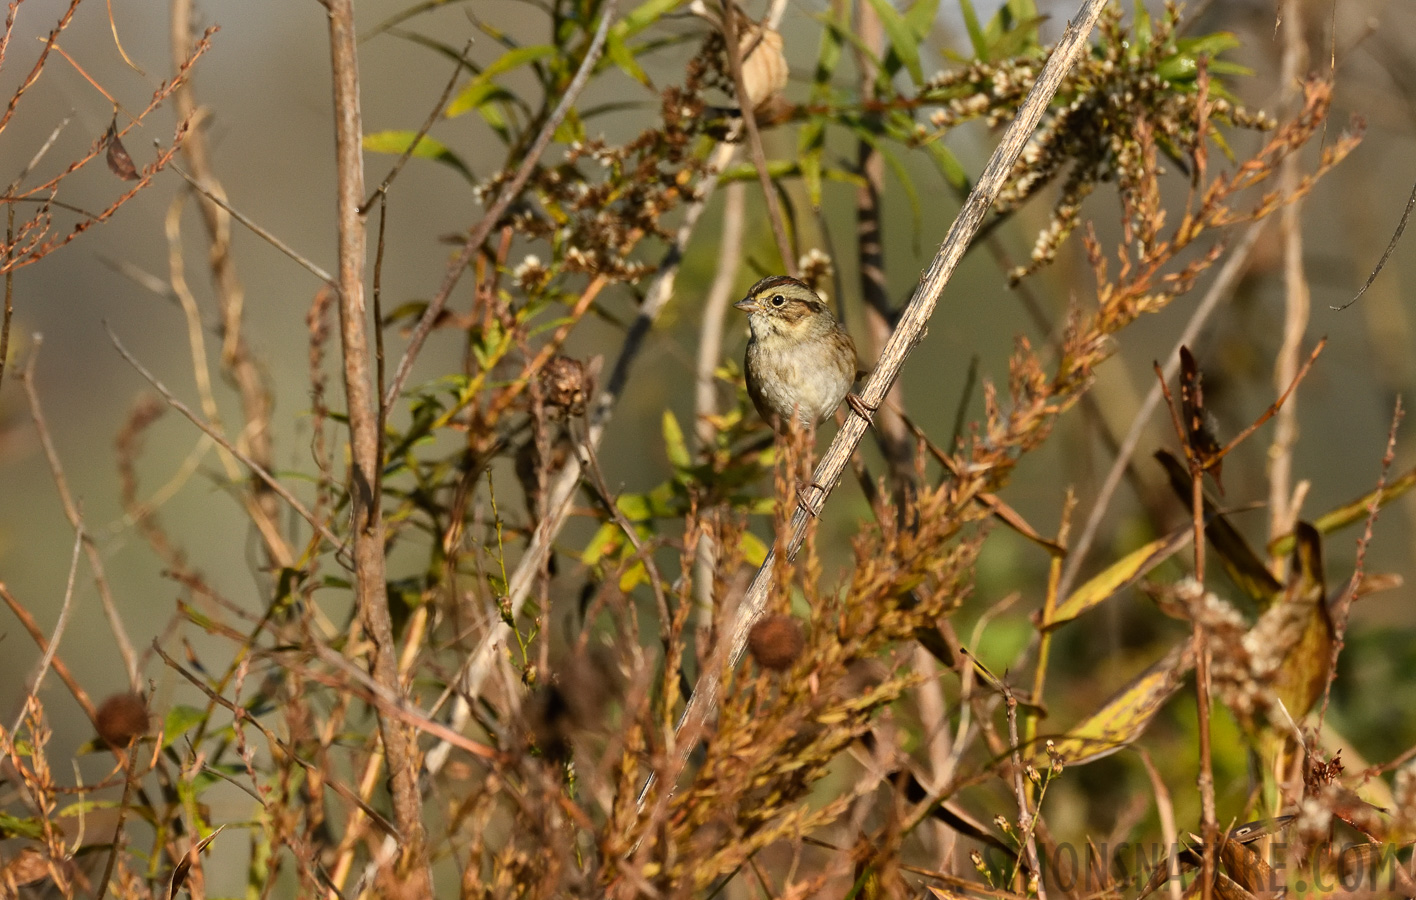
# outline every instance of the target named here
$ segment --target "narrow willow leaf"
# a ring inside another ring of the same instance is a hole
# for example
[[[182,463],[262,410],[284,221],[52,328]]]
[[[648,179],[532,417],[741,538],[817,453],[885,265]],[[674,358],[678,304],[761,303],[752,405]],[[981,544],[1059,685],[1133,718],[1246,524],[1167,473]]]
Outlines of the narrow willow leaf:
[[[1055,752],[1068,766],[1094,761],[1115,752],[1134,741],[1143,733],[1159,710],[1180,687],[1180,677],[1193,665],[1187,643],[1177,647],[1115,694],[1101,709],[1069,731],[1065,737],[1055,742]]]
[[[412,156],[434,160],[449,166],[457,171],[470,181],[476,180],[464,162],[449,148],[439,141],[425,134],[419,138],[418,132],[406,130],[386,130],[366,134],[363,139],[363,148],[371,152],[399,155],[404,153],[416,142],[412,149]]]
[[[975,60],[982,62],[988,62],[988,42],[981,27],[977,13],[973,6],[972,0],[959,0],[960,8],[965,27],[974,53]]]
[[[919,56],[919,38],[889,0],[870,0],[872,6],[880,19],[882,27],[891,42],[891,50],[917,84],[924,82]]]
[[[1073,591],[1054,611],[1051,619],[1041,626],[1046,630],[1071,620],[1134,584],[1161,563],[1189,544],[1193,536],[1193,528],[1184,527],[1169,535],[1150,542],[1126,555]]]
[[[665,409],[662,421],[662,432],[667,455],[670,462],[675,468],[681,471],[692,468],[692,458],[685,439],[684,433],[677,420],[671,411]]]

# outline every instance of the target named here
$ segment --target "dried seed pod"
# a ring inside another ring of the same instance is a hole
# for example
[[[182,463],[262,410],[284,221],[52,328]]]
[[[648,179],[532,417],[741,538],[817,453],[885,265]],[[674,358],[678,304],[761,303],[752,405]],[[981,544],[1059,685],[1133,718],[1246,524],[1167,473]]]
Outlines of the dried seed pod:
[[[590,388],[584,363],[574,358],[558,355],[548,361],[540,374],[540,384],[544,405],[558,417],[576,417],[584,414],[589,400]]]
[[[105,699],[96,712],[96,726],[100,740],[110,748],[125,748],[135,740],[149,734],[150,718],[146,703],[140,694],[125,692],[112,695]]]
[[[789,70],[783,50],[783,41],[779,32],[764,26],[758,26],[749,21],[740,24],[739,45],[742,56],[742,76],[749,106],[755,111],[780,93],[787,86]]]
[[[762,668],[774,671],[786,671],[800,655],[804,646],[804,632],[799,622],[790,615],[775,614],[764,617],[753,626],[748,637],[748,647],[753,657]]]

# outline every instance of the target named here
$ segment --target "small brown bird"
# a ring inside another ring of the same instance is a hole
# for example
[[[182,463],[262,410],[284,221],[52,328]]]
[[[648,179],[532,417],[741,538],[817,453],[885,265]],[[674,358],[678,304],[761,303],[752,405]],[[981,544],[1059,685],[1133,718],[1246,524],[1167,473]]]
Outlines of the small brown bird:
[[[809,429],[831,414],[845,398],[867,421],[871,417],[859,399],[849,392],[857,373],[857,358],[853,341],[818,295],[807,284],[788,276],[769,276],[758,281],[735,307],[747,313],[752,336],[746,350],[745,367],[748,392],[758,412],[778,430],[784,430],[792,415]]]

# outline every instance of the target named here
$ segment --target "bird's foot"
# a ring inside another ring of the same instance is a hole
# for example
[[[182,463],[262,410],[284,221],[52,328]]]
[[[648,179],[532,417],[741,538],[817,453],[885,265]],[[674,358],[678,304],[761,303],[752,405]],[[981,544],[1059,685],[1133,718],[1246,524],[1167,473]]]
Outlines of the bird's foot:
[[[861,397],[853,392],[848,392],[845,398],[847,403],[855,413],[867,421],[867,423],[873,423],[873,416],[877,407],[867,405]]]

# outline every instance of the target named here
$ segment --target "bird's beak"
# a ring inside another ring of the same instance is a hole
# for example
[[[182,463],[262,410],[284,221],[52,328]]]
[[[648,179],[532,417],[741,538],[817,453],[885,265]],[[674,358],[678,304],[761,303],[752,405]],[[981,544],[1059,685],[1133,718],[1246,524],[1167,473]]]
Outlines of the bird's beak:
[[[734,304],[734,307],[739,310],[746,312],[751,312],[755,310],[757,305],[754,299],[750,297],[747,297]]]

